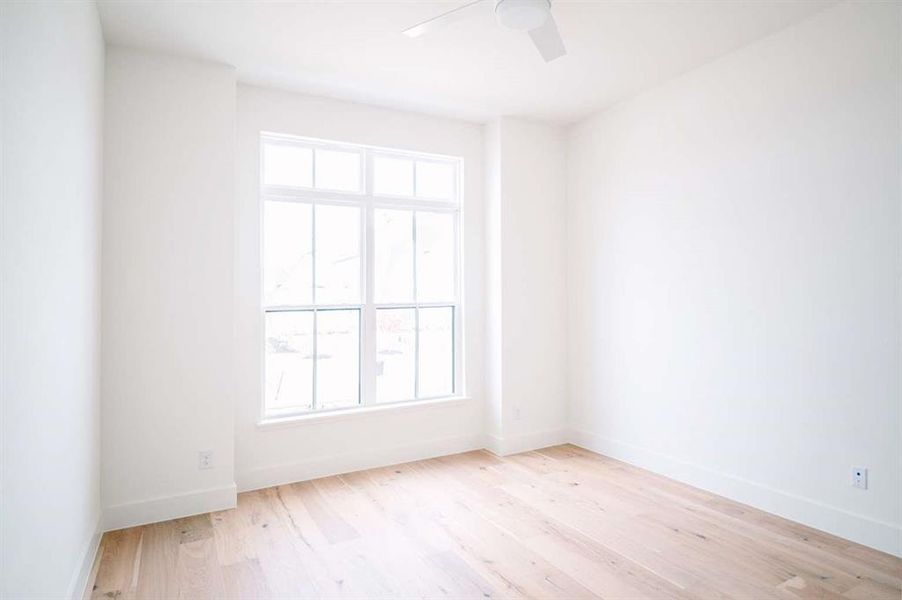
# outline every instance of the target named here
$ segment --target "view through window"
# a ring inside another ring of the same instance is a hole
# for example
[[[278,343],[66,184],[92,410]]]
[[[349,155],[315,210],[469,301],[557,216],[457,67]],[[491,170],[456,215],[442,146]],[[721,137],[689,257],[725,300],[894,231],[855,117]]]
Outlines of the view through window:
[[[461,376],[459,254],[461,159],[269,134],[261,136],[261,186],[263,210],[263,305],[265,324],[265,373],[264,416],[280,417],[315,411],[447,397],[459,393]]]

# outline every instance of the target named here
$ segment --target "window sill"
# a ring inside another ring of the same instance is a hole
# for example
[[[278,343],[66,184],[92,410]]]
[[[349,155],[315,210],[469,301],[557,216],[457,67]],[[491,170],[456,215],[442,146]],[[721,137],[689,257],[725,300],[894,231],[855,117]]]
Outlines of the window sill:
[[[263,418],[257,422],[257,427],[261,429],[271,429],[318,424],[329,422],[373,417],[434,408],[441,408],[453,406],[468,402],[471,398],[464,396],[455,396],[453,397],[403,402],[391,404],[369,406],[318,412],[282,417]]]

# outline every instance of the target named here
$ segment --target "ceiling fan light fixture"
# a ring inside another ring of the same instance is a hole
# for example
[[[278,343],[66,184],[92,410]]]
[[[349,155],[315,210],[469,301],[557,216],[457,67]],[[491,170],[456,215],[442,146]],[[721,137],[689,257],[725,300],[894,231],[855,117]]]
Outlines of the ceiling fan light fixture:
[[[529,31],[536,29],[545,24],[550,15],[551,4],[550,0],[497,0],[495,7],[496,19],[505,27],[516,30]]]

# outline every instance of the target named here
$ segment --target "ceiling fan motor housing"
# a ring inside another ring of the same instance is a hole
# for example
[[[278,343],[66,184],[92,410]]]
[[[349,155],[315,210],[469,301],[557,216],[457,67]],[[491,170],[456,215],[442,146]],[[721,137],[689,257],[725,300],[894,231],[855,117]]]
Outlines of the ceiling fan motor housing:
[[[551,0],[497,0],[495,6],[495,14],[499,23],[508,28],[516,30],[530,31],[544,25],[550,15]]]

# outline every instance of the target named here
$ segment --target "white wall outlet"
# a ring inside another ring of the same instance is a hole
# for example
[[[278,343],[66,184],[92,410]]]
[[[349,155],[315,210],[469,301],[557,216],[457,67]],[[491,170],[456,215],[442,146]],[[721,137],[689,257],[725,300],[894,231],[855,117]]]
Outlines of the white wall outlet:
[[[513,413],[514,420],[518,420],[517,421],[521,420],[521,411],[519,407],[514,407]]]
[[[198,469],[213,469],[213,453],[210,449],[205,451],[200,451],[198,454]]]
[[[861,467],[852,467],[852,486],[858,488],[863,489],[867,489],[867,468]]]

